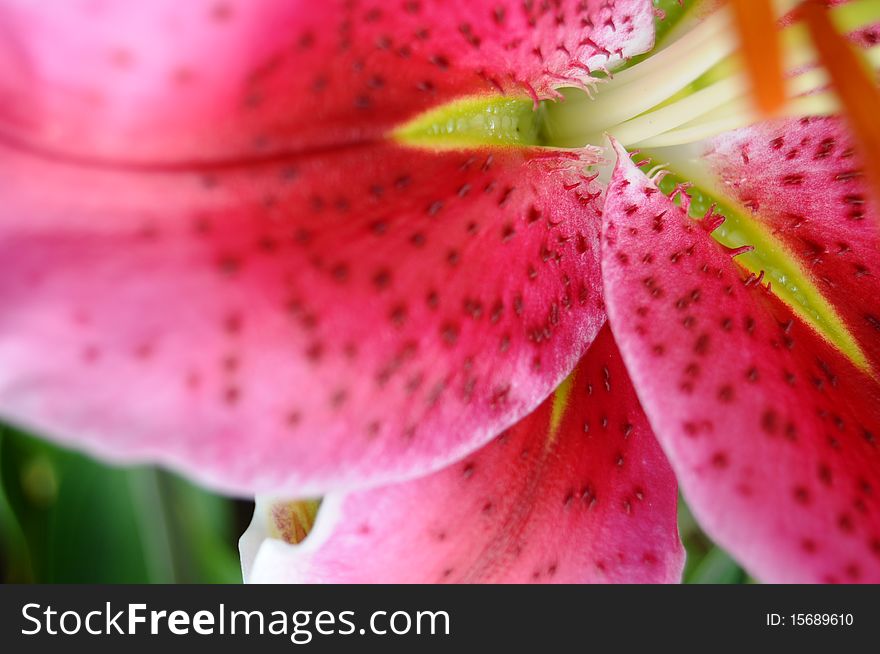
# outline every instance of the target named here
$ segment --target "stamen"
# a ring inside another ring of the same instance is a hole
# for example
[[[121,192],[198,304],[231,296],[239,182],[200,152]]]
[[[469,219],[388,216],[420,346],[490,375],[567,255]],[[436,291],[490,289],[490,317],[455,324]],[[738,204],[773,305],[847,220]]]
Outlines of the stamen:
[[[553,124],[555,133],[562,141],[583,136],[582,125],[590,125],[594,134],[599,134],[611,127],[640,114],[661,103],[699,77],[734,50],[736,40],[731,34],[728,12],[716,12],[665,48],[655,52],[639,64],[620,72],[597,88],[597,96],[592,100],[572,101],[571,97],[564,103],[548,106],[548,118]]]
[[[757,115],[753,112],[751,103],[741,99],[739,107],[733,104],[729,105],[726,111],[704,116],[691,122],[679,129],[674,129],[640,141],[641,146],[651,148],[673,146],[696,142],[715,135],[721,132],[744,126],[753,122],[757,119]]]
[[[763,117],[749,96],[750,87],[737,53],[737,40],[733,38],[730,12],[723,6],[642,62],[620,72],[597,88],[597,97],[591,100],[576,92],[567,90],[565,104],[546,104],[547,132],[550,144],[575,148],[586,143],[601,143],[603,133],[610,133],[626,146],[661,147],[700,140],[724,131],[750,125]],[[789,116],[826,115],[839,111],[840,103],[828,89],[829,76],[816,65],[819,59],[803,23],[792,23],[780,31],[786,74],[781,91],[784,102],[778,113]],[[842,30],[850,32],[880,21],[880,4],[874,0],[855,0],[829,10]],[[873,66],[880,67],[880,46],[864,53]]]
[[[832,84],[843,106],[845,113],[854,132],[869,175],[872,179],[876,195],[880,198],[880,122],[877,118],[880,113],[880,92],[872,75],[868,74],[863,62],[845,39],[838,34],[825,8],[815,0],[809,0],[802,6],[801,15],[807,24],[823,64],[831,78]]]
[[[779,36],[771,0],[730,0],[740,37],[740,47],[750,79],[757,106],[766,117],[776,113],[785,103]]]
[[[762,118],[754,110],[752,104],[745,101],[746,95],[742,77],[734,76],[714,83],[682,99],[645,114],[609,130],[625,145],[639,145],[650,147],[673,145],[706,138],[722,131],[747,126]],[[786,94],[789,99],[782,109],[782,114],[790,116],[829,115],[839,111],[840,105],[835,95],[827,91],[829,79],[822,69],[808,69],[788,78],[785,83]],[[874,67],[880,67],[880,45],[867,50],[865,59]]]
[[[675,102],[626,122],[611,130],[616,138],[623,144],[639,143],[651,137],[679,127],[724,105],[745,93],[745,86],[741,78],[735,77],[724,80]]]

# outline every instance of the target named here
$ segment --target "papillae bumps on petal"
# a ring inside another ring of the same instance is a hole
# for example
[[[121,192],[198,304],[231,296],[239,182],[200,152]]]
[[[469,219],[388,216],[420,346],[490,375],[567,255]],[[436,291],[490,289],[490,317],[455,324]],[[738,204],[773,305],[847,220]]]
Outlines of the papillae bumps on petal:
[[[438,473],[408,482],[345,495],[332,493],[323,503],[313,532],[301,543],[270,535],[277,518],[259,512],[241,542],[247,582],[394,582],[398,583],[473,582],[535,583],[676,582],[680,577],[684,558],[676,527],[676,486],[672,473],[649,429],[609,331],[605,327],[566,385],[565,407],[556,426],[553,419],[558,398],[549,398],[539,409],[479,451]],[[285,525],[289,515],[283,503],[275,513]]]
[[[73,0],[51,6],[26,0],[5,0],[0,6],[0,124],[3,136],[32,147],[92,158],[146,162],[234,159],[375,139],[421,112],[462,96],[503,93],[538,98],[553,96],[555,86],[583,83],[589,73],[649,49],[653,42],[652,4],[647,0],[568,0],[553,3],[500,1],[485,3],[463,0],[329,1],[287,0],[206,0],[96,3],[89,0]]]
[[[613,331],[645,411],[675,471],[685,496],[705,530],[761,580],[773,582],[874,581],[880,580],[880,449],[880,389],[876,381],[800,320],[752,276],[747,276],[733,261],[730,254],[656,188],[621,151],[605,204],[602,253],[607,308]]]
[[[551,95],[554,86],[652,45],[650,2],[495,3],[404,1],[397,3],[212,0],[100,3],[76,0],[56,6],[8,0],[0,4],[0,79],[0,188],[0,249],[11,271],[0,280],[0,414],[57,438],[115,458],[159,460],[225,490],[313,493],[398,479],[432,470],[473,450],[537,406],[572,369],[604,321],[598,268],[596,188],[572,168],[578,153],[483,148],[439,153],[404,149],[384,138],[391,128],[424,110],[473,94]]]
[[[11,266],[0,282],[4,308],[0,322],[0,410],[6,417],[66,441],[123,458],[156,458],[227,490],[317,492],[431,470],[472,450],[537,406],[573,368],[604,320],[598,262],[596,190],[577,176],[570,160],[526,149],[438,153],[406,150],[390,144],[297,158],[240,171],[144,175],[60,167],[26,156],[1,159],[4,206],[0,230],[0,251]]]
[[[777,121],[723,135],[712,142],[706,160],[718,175],[726,192],[747,209],[750,216],[775,234],[808,271],[818,288],[833,305],[867,357],[875,375],[880,375],[880,212],[864,174],[862,162],[846,129],[838,118]]]

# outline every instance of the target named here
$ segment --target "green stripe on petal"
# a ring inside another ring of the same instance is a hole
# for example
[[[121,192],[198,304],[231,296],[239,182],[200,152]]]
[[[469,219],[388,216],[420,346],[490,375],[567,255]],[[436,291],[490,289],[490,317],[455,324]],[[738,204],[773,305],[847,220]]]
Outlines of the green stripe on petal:
[[[711,234],[723,246],[735,249],[751,245],[754,250],[740,254],[736,258],[737,263],[756,276],[763,274],[762,281],[770,284],[771,291],[789,306],[803,319],[861,369],[867,372],[870,368],[867,358],[834,307],[822,293],[792,252],[768,230],[748,216],[747,212],[717,191],[706,191],[712,182],[697,167],[678,161],[675,165],[679,172],[687,174],[687,180],[695,183],[685,191],[691,197],[689,214],[695,218],[704,216],[714,204],[716,213],[725,216],[725,222]],[[670,173],[659,184],[661,191],[668,196],[685,178]]]
[[[499,146],[534,146],[543,144],[541,125],[543,121],[543,105],[536,109],[532,99],[500,96],[477,96],[451,102],[421,114],[393,131],[392,137],[402,145],[433,149],[459,149],[490,145]]]

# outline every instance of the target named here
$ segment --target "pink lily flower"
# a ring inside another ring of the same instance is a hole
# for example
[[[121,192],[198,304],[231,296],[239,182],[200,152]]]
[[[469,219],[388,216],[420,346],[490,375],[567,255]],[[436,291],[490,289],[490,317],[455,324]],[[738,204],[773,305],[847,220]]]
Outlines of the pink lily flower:
[[[599,86],[593,77],[654,46],[653,6],[646,0],[532,2],[304,2],[213,0],[139,3],[81,0],[48,9],[24,0],[0,1],[0,247],[8,263],[0,282],[0,416],[112,460],[155,460],[225,492],[266,495],[242,544],[244,575],[249,581],[406,581],[669,582],[679,580],[684,558],[676,527],[677,480],[700,523],[759,579],[769,581],[880,581],[880,337],[877,209],[862,174],[858,146],[837,117],[777,121],[728,132],[757,120],[735,74],[678,98],[676,94],[732,52],[728,15],[717,11],[655,55]],[[723,201],[727,222],[679,189],[670,196],[665,170],[642,172],[623,147],[661,148],[673,169]],[[807,59],[790,83],[792,114],[834,114],[838,109]],[[574,85],[596,98],[538,105]],[[614,135],[615,169],[602,169],[604,132]],[[271,499],[323,497],[316,521],[308,504]]]

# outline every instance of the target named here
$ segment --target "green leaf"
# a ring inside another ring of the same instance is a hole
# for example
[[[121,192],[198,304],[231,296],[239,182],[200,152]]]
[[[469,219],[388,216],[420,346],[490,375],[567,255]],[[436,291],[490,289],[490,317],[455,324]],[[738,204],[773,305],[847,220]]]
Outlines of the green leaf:
[[[101,464],[84,455],[68,451],[5,428],[0,434],[0,541],[4,580],[67,583],[240,582],[232,502],[197,488],[165,472],[148,467],[112,467]]]

